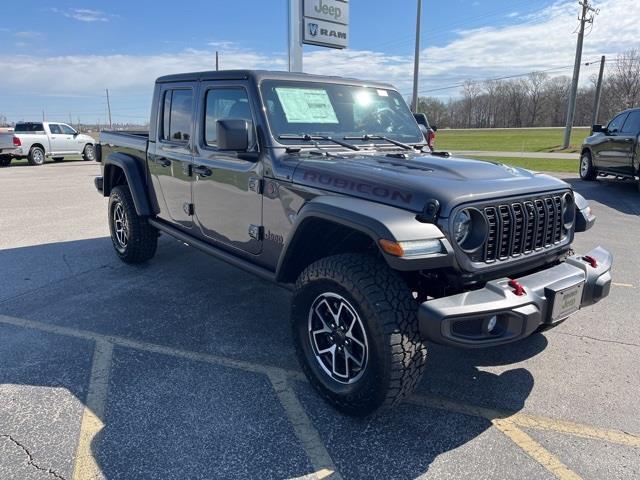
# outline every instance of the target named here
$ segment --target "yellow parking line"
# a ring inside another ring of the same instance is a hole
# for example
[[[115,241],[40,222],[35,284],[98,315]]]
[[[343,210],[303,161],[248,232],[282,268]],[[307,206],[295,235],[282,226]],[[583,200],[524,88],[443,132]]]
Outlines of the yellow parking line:
[[[264,365],[133,340],[123,337],[102,334],[44,323],[36,321],[0,315],[0,323],[8,324],[40,331],[89,340],[96,342],[96,351],[92,368],[90,389],[83,418],[75,472],[93,472],[97,466],[91,456],[90,443],[94,435],[100,431],[108,380],[108,367],[113,346],[125,347],[140,351],[151,352],[263,374],[268,376],[284,409],[314,468],[316,478],[341,478],[320,437],[287,380],[307,381],[304,375],[298,371]],[[486,419],[491,422],[529,455],[563,480],[580,478],[553,455],[516,427],[548,431],[604,441],[627,446],[640,447],[640,437],[629,433],[528,414],[503,411],[460,403],[443,398],[426,395],[414,395],[408,400],[414,404]],[[89,473],[85,477],[76,473],[73,478],[92,478]]]
[[[104,410],[106,402],[113,347],[111,343],[100,340],[96,341],[86,402],[82,418],[78,443],[76,452],[73,476],[73,480],[83,480],[101,478],[102,473],[92,452],[91,444],[103,427]]]
[[[293,390],[288,381],[287,375],[273,372],[267,375],[283,407],[296,435],[302,444],[305,451],[311,463],[315,470],[315,478],[320,479],[329,478],[337,480],[342,480],[342,477],[337,470],[321,438]]]
[[[590,439],[599,440],[621,445],[640,448],[640,436],[613,429],[606,429],[568,421],[560,420],[524,413],[502,411],[488,408],[469,405],[423,394],[424,395],[414,395],[410,398],[410,402],[421,406],[438,409],[470,416],[483,418],[490,421],[499,420],[507,420],[511,423],[520,427],[544,431],[548,431]]]
[[[579,480],[582,478],[565,465],[554,455],[524,432],[516,427],[510,420],[493,420],[493,425],[512,441],[528,455],[553,474],[560,480]]]

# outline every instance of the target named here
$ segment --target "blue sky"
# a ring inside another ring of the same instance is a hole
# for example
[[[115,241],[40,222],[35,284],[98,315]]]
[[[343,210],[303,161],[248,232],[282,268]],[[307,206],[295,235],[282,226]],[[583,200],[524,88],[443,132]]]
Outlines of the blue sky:
[[[3,4],[0,25],[0,113],[12,120],[40,118],[43,108],[50,119],[63,120],[106,121],[105,88],[111,89],[114,120],[145,122],[154,77],[170,72],[213,69],[215,49],[221,52],[221,68],[286,68],[286,0],[249,0],[193,2],[132,1],[22,1]],[[522,0],[442,1],[424,0],[422,23],[422,61],[421,92],[446,97],[459,93],[454,86],[467,79],[477,80],[561,66],[549,74],[569,74],[575,45],[578,6],[576,0]],[[393,82],[403,94],[410,92],[416,0],[351,0],[350,49],[341,52],[305,46],[305,71],[362,77]],[[611,55],[640,45],[637,26],[640,21],[640,6],[636,0],[594,0],[603,9],[585,43],[585,60],[592,60],[605,53]],[[585,82],[593,71],[585,69]]]

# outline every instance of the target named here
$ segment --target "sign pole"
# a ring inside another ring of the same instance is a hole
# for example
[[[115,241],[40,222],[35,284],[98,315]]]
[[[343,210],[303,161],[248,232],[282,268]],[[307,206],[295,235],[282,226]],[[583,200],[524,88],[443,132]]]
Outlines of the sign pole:
[[[420,52],[421,18],[421,14],[422,0],[418,0],[417,5],[416,30],[415,49],[414,64],[413,87],[411,109],[414,112],[418,112],[418,94],[419,74]]]
[[[301,35],[302,3],[303,0],[288,0],[289,4],[288,14],[289,26],[289,72],[302,72],[302,64],[303,56]]]

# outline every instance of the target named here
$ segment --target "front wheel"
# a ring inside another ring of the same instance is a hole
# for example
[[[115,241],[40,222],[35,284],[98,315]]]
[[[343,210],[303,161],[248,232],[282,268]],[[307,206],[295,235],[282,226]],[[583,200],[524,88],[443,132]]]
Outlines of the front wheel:
[[[0,156],[0,167],[8,167],[10,164],[12,160],[13,159],[9,156]]]
[[[82,155],[84,161],[94,161],[95,159],[95,148],[93,145],[87,144],[84,148]]]
[[[426,346],[420,338],[417,316],[417,305],[404,281],[382,261],[361,254],[344,254],[321,259],[305,269],[297,280],[292,305],[292,328],[298,358],[309,381],[324,398],[337,409],[350,415],[365,416],[382,407],[395,405],[412,392],[426,367]]]
[[[593,165],[591,154],[588,152],[584,152],[581,157],[580,162],[580,178],[585,181],[591,181],[595,180],[597,176],[597,172]]]
[[[112,242],[118,256],[124,263],[135,264],[142,263],[152,258],[156,254],[158,233],[155,228],[148,224],[147,219],[137,214],[131,193],[126,185],[118,185],[111,190],[108,209],[109,215],[109,224]]]

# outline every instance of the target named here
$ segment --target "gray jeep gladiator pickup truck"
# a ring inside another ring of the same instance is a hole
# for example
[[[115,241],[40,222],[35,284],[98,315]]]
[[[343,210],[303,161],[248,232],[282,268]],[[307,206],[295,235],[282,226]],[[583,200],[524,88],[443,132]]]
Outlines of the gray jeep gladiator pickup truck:
[[[265,71],[225,71],[169,75],[156,80],[149,132],[103,132],[96,153],[103,174],[94,183],[108,201],[108,220],[115,252],[126,263],[140,263],[154,257],[160,232],[167,234],[216,257],[293,290],[291,320],[294,342],[303,370],[319,393],[338,409],[353,415],[366,415],[381,406],[394,405],[411,392],[426,367],[427,340],[458,347],[489,347],[513,342],[550,327],[609,295],[612,255],[601,246],[581,255],[570,250],[575,233],[587,230],[595,220],[586,201],[567,184],[549,176],[497,163],[453,157],[427,149],[424,136],[401,95],[390,85],[351,79]]]

